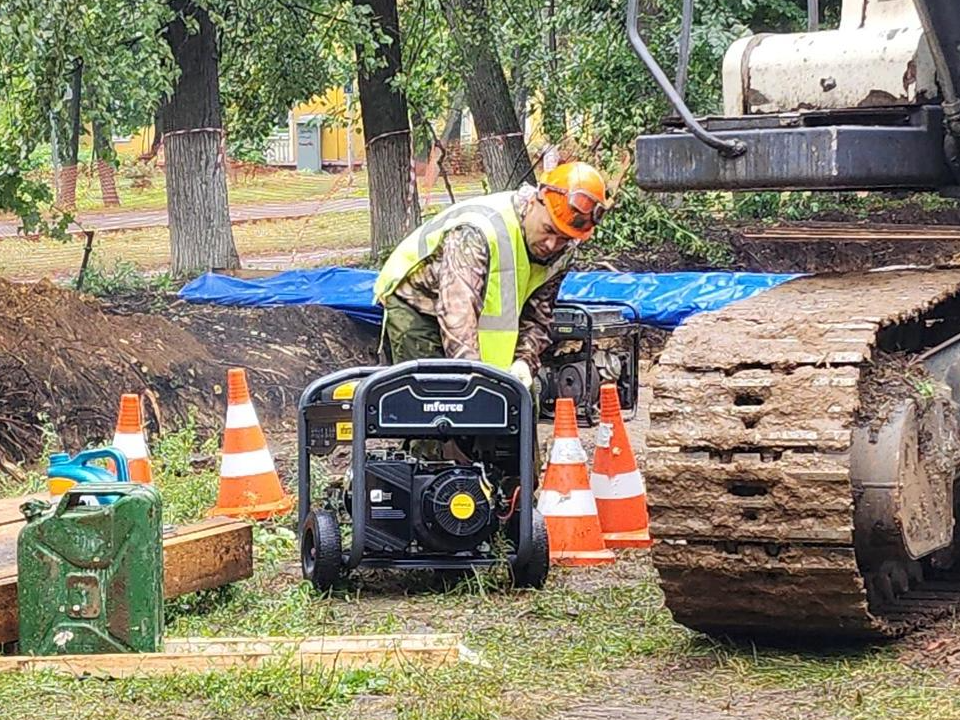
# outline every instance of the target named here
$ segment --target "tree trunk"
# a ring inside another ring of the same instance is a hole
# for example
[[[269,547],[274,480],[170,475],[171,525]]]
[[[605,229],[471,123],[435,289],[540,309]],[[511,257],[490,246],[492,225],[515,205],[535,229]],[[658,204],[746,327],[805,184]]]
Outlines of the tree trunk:
[[[518,47],[513,50],[513,70],[511,79],[514,107],[518,125],[521,129],[525,129],[527,112],[528,93],[526,71],[523,56],[521,49]]]
[[[71,95],[66,135],[63,142],[59,147],[61,169],[56,190],[56,205],[63,210],[74,210],[76,206],[76,188],[78,173],[79,142],[82,129],[81,118],[81,98],[83,62],[78,60],[76,67],[71,75]]]
[[[485,0],[443,0],[445,15],[460,49],[462,59],[467,69],[465,80],[467,99],[479,137],[480,153],[491,188],[495,191],[517,188],[524,180],[533,179],[534,174],[503,69],[495,50],[490,30],[490,21]]]
[[[190,0],[169,0],[170,8],[179,15],[168,27],[166,37],[181,74],[161,113],[164,151],[171,251],[171,274],[179,276],[212,269],[235,268],[240,266],[230,224],[218,76],[217,31],[207,11]],[[198,27],[198,32],[189,32],[183,18],[189,17]]]
[[[109,128],[101,122],[93,121],[92,127],[94,154],[96,158],[97,171],[100,183],[102,200],[105,207],[120,207],[120,201],[116,186],[114,160],[114,155],[111,143],[111,134]]]
[[[565,112],[559,97],[556,85],[556,78],[559,77],[557,63],[558,56],[554,0],[548,0],[547,9],[546,36],[545,40],[550,59],[550,66],[551,76],[543,92],[542,121],[544,134],[550,143],[560,143],[567,133]]]
[[[461,95],[457,95],[454,99],[445,123],[440,139],[443,144],[448,147],[452,144],[459,144],[462,130],[462,120],[463,114],[462,105],[463,99]]]
[[[368,73],[362,61],[361,51],[358,47],[358,84],[366,151],[371,213],[371,252],[374,259],[382,259],[408,234],[420,223],[420,209],[411,155],[411,132],[406,99],[403,93],[390,87],[390,80],[401,71],[400,34],[396,0],[353,0],[356,7],[370,7],[372,18],[393,42],[378,46],[376,56],[383,66]]]

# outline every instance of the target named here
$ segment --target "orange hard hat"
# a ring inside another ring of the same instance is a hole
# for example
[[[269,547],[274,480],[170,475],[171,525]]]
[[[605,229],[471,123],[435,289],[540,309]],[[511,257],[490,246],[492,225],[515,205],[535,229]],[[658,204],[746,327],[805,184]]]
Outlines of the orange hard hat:
[[[607,210],[606,191],[604,180],[596,169],[587,163],[579,162],[570,162],[559,165],[542,176],[539,184],[538,193],[548,212],[554,226],[562,233],[575,239],[584,240],[589,238]]]

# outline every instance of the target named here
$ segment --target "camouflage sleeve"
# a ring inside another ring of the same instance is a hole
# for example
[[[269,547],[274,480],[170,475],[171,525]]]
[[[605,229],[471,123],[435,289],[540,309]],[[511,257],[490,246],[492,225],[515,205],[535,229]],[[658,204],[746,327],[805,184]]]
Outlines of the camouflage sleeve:
[[[526,361],[535,377],[541,365],[540,355],[551,345],[549,330],[553,317],[553,307],[565,273],[559,273],[534,292],[524,305],[519,322],[519,334],[515,357]]]
[[[437,304],[437,316],[446,357],[456,359],[480,360],[480,352],[478,331],[489,267],[489,252],[487,241],[481,232],[474,227],[465,225],[456,227],[449,231],[443,241],[443,253],[439,276],[439,290]]]

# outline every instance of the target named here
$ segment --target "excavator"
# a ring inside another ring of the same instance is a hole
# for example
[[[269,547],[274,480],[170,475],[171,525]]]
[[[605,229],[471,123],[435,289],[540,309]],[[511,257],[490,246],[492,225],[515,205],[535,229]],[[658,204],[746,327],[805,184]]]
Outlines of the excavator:
[[[807,275],[715,312],[697,314],[674,332],[660,356],[654,383],[645,461],[655,562],[668,606],[678,622],[711,634],[757,638],[858,640],[896,636],[923,626],[960,605],[960,313],[960,268],[932,266]],[[627,31],[631,44],[675,109],[660,131],[636,139],[636,170],[639,187],[650,192],[788,190],[867,191],[930,191],[957,198],[960,181],[960,0],[843,0],[838,28],[820,29],[818,0],[808,0],[808,31],[791,34],[758,33],[735,41],[723,57],[723,115],[697,119],[644,44],[638,24],[637,0],[628,0]],[[694,0],[684,0],[680,58],[688,52]]]

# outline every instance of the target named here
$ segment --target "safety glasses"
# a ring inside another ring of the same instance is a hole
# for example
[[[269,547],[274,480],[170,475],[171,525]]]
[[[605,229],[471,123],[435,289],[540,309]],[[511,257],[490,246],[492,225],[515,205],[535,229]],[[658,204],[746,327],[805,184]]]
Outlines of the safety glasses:
[[[551,191],[566,196],[568,205],[574,214],[570,224],[575,228],[580,229],[598,225],[606,213],[608,209],[602,200],[598,198],[591,193],[583,189],[569,190],[545,183],[539,185],[541,191]]]

